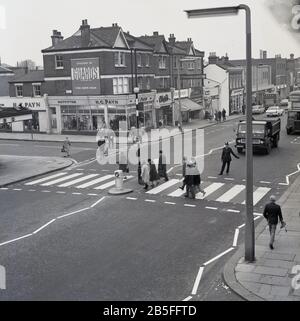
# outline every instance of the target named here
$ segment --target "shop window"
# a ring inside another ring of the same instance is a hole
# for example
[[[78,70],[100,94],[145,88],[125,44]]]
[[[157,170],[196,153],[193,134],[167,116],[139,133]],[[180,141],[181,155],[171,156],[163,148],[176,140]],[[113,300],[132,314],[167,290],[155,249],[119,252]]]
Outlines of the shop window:
[[[116,52],[114,55],[115,66],[118,67],[125,67],[125,53],[123,52]]]
[[[34,97],[40,97],[41,95],[41,85],[39,84],[33,84],[33,93]]]
[[[16,90],[16,97],[23,97],[23,85],[17,85],[15,86]]]
[[[61,55],[56,55],[55,58],[56,69],[63,69],[64,67],[63,60],[63,56]]]

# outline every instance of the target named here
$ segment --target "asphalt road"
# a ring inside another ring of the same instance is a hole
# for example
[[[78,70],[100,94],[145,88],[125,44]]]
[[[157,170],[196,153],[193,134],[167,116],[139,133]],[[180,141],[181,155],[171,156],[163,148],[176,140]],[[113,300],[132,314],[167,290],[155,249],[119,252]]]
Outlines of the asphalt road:
[[[100,165],[92,159],[96,155],[93,144],[73,144],[72,157],[81,163],[61,173],[55,179],[47,176],[13,185],[0,191],[1,214],[0,219],[0,264],[5,266],[7,275],[7,290],[0,290],[0,300],[184,300],[242,300],[227,288],[222,279],[222,269],[226,261],[235,250],[233,243],[236,228],[244,223],[245,154],[233,160],[231,173],[219,177],[221,148],[225,141],[233,141],[235,134],[236,120],[209,127],[204,130],[205,143],[204,148],[205,157],[198,156],[198,161],[204,158],[204,169],[202,175],[203,187],[212,192],[203,199],[185,199],[179,192],[181,167],[170,163],[169,186],[162,181],[158,188],[147,193],[137,183],[136,166],[130,166],[129,178],[124,184],[134,190],[131,194],[115,197],[106,194],[113,183],[112,175],[116,165]],[[255,213],[261,213],[263,206],[272,193],[279,197],[286,189],[286,175],[295,171],[300,159],[300,150],[296,136],[286,136],[284,129],[285,120],[283,116],[281,137],[278,149],[273,149],[270,155],[254,154],[254,189],[260,196],[255,205]],[[57,156],[60,144],[50,143],[0,141],[1,154]],[[242,227],[236,244],[243,242],[243,229]],[[179,150],[172,147],[170,151],[171,159]],[[197,278],[201,265],[204,270],[198,283]],[[256,214],[256,223],[263,219]],[[152,147],[158,149],[160,144],[156,143]],[[196,138],[190,138],[191,146]],[[215,258],[229,249],[228,253]]]

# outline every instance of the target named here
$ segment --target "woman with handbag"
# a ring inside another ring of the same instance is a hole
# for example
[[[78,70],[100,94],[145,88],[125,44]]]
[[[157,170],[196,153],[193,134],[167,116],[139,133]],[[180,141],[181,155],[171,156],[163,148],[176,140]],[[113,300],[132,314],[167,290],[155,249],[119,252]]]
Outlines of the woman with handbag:
[[[71,144],[67,136],[64,142],[63,141],[63,145],[61,151],[62,152],[67,154],[65,155],[63,156],[65,157],[69,157],[70,155],[70,148]]]

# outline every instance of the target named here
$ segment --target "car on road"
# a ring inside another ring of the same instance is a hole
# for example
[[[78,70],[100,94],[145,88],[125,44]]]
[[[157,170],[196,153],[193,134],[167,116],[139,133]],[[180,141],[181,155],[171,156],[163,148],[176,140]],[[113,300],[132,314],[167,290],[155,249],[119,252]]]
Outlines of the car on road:
[[[252,108],[252,114],[261,114],[265,112],[265,108],[261,105],[253,105]]]
[[[284,114],[284,110],[278,106],[272,106],[268,108],[266,112],[267,117],[275,117],[282,116]]]

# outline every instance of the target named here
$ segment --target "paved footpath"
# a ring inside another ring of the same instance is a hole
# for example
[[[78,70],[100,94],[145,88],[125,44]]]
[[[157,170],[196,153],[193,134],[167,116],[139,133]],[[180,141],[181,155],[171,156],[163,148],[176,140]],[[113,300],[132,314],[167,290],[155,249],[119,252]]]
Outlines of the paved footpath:
[[[265,219],[256,227],[256,259],[255,263],[248,263],[244,261],[244,244],[239,249],[227,263],[224,269],[224,277],[226,282],[234,291],[247,300],[256,301],[260,301],[264,300],[271,301],[300,301],[300,175],[296,180],[277,202],[282,206],[283,218],[287,224],[286,229],[280,229],[278,224],[275,240],[274,250],[269,250],[269,233]]]

